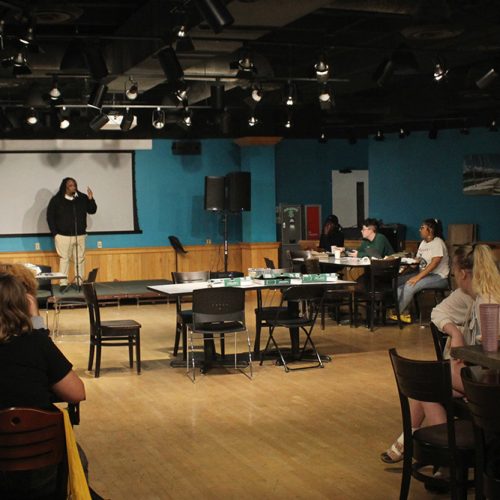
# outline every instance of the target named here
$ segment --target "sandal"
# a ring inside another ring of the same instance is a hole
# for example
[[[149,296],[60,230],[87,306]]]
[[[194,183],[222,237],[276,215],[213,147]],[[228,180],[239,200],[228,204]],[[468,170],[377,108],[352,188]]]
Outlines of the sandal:
[[[391,447],[381,454],[380,457],[383,462],[391,464],[397,463],[403,460],[404,448],[404,444],[399,442],[400,441],[395,441],[391,446]]]

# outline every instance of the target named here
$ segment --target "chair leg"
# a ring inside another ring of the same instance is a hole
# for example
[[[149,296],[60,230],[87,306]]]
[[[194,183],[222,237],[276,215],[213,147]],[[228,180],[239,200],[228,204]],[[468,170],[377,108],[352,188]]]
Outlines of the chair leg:
[[[100,375],[101,355],[101,346],[99,343],[96,347],[96,358],[95,375],[94,373],[95,378],[98,378]]]
[[[221,334],[220,338],[221,356],[224,360],[225,356],[225,341],[224,334]]]
[[[187,325],[183,324],[182,327],[182,342],[183,356],[183,360],[187,359],[186,358],[187,352]]]
[[[176,332],[174,344],[173,355],[176,356],[177,356],[180,340],[182,328],[182,326],[181,324],[177,322],[176,325]]]
[[[259,356],[260,350],[261,329],[261,325],[260,320],[259,318],[256,318],[256,331],[254,343],[254,355],[255,357]]]
[[[92,340],[91,339],[90,345],[89,356],[88,367],[88,371],[90,371],[92,370],[93,362],[94,358],[95,346]]]
[[[350,327],[354,326],[353,325],[353,302],[352,295],[351,295],[349,300],[348,307],[349,313]]]
[[[141,359],[140,340],[140,334],[138,331],[137,334],[135,338],[136,346],[136,358],[137,370],[137,374],[141,374]]]
[[[375,301],[372,297],[370,304],[370,331],[373,332],[374,328],[375,307]]]
[[[412,477],[411,473],[412,469],[412,458],[409,454],[405,454],[403,464],[403,471],[401,480],[400,493],[400,500],[407,500],[409,492],[411,477]]]
[[[252,380],[253,376],[253,372],[252,353],[250,337],[247,329],[247,339],[248,351],[249,361],[250,377]]]
[[[326,310],[326,306],[323,302],[321,309],[321,329],[324,330],[325,328],[325,318]]]
[[[129,367],[132,368],[133,368],[133,337],[134,336],[130,335],[128,341],[129,359]]]

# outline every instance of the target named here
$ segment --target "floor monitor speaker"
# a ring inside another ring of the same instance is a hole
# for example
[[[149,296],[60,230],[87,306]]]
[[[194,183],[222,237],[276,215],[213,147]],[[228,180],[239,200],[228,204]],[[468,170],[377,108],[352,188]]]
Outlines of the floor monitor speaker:
[[[216,211],[223,211],[225,208],[225,177],[205,176],[205,185],[204,208],[205,210]]]
[[[226,184],[227,200],[226,207],[230,212],[251,211],[251,176],[250,172],[232,172],[226,175]]]

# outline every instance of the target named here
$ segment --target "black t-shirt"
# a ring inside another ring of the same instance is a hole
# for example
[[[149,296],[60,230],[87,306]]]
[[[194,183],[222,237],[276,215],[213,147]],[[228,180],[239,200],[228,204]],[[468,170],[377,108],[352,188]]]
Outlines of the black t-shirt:
[[[13,337],[7,342],[0,343],[0,409],[16,406],[21,407],[33,407],[43,409],[51,409],[53,397],[51,387],[65,377],[72,368],[72,365],[52,341],[49,337],[47,330],[34,330],[33,332]]]

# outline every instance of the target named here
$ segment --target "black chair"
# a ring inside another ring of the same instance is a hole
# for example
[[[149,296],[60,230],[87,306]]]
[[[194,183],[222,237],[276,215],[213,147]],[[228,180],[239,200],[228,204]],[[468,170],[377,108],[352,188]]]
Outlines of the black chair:
[[[460,371],[473,422],[475,434],[476,464],[476,498],[499,499],[500,497],[500,380],[498,371],[484,370],[479,367],[465,367]]]
[[[287,252],[289,259],[289,263],[290,261],[289,267],[291,267],[293,272],[298,272],[305,273],[305,260],[311,258],[311,251],[307,250],[304,251],[300,250],[288,250]],[[301,260],[295,260],[297,259],[303,259]]]
[[[441,302],[452,289],[451,280],[451,276],[449,272],[446,287],[430,287],[424,288],[420,290],[415,294],[413,298],[413,302],[415,310],[415,313],[419,320],[419,325],[422,325],[422,299],[424,295],[432,294],[433,298],[434,306]]]
[[[119,320],[101,321],[99,305],[94,283],[89,283],[85,282],[82,286],[89,313],[90,323],[90,346],[88,370],[92,370],[94,358],[94,350],[96,355],[95,375],[96,379],[100,376],[101,352],[102,347],[107,347],[128,346],[129,352],[129,360],[130,368],[133,368],[133,350],[135,345],[137,374],[140,374],[141,370],[140,343],[140,331],[141,325],[134,320]]]
[[[265,264],[266,268],[271,269],[275,269],[275,265],[273,260],[266,257],[264,257]]]
[[[321,327],[323,331],[325,328],[325,319],[327,310],[333,310],[338,324],[340,325],[340,308],[343,306],[347,306],[349,311],[349,316],[350,326],[353,322],[352,292],[343,288],[338,287],[334,289],[327,289],[325,295],[321,312]],[[307,274],[318,274],[322,272],[321,264],[318,258],[307,258],[304,263]]]
[[[47,302],[49,298],[53,296],[53,290],[52,283],[51,279],[37,279],[38,288],[37,291],[37,300],[39,308],[47,308]],[[45,265],[37,265],[40,270],[41,273],[52,273],[52,267]]]
[[[173,355],[177,356],[180,340],[182,338],[183,359],[186,360],[187,352],[187,325],[192,322],[192,309],[183,309],[182,304],[186,302],[191,302],[192,298],[191,296],[186,296],[184,297],[177,297],[176,302],[176,334],[174,344]],[[195,271],[193,272],[172,272],[172,279],[175,284],[201,282],[206,282],[210,277],[210,271]]]
[[[404,456],[400,495],[401,500],[408,499],[411,477],[423,482],[428,486],[436,488],[451,487],[452,498],[467,499],[467,477],[468,469],[474,467],[474,436],[471,422],[454,418],[453,409],[450,361],[419,361],[400,357],[394,348],[389,350],[390,357],[397,385],[402,414],[404,437]],[[421,428],[412,433],[409,399],[420,401],[440,403],[446,411],[446,423]],[[450,467],[450,478],[438,478],[424,473],[425,467]]]
[[[239,288],[227,287],[202,289],[193,291],[192,322],[188,327],[190,335],[190,344],[192,376],[194,383],[196,370],[193,338],[201,335],[205,356],[205,371],[211,363],[214,353],[207,349],[207,345],[213,346],[214,337],[218,337],[222,340],[226,335],[234,334],[234,368],[238,371],[237,346],[237,334],[245,332],[247,337],[248,353],[248,363],[250,370],[250,378],[253,377],[252,359],[250,339],[245,322],[245,291]],[[188,350],[187,363],[187,374],[190,370],[190,359]]]
[[[320,367],[324,366],[320,356],[311,337],[312,332],[318,315],[321,310],[325,289],[323,286],[313,285],[297,285],[283,290],[280,305],[276,310],[274,318],[266,320],[269,326],[269,337],[264,350],[261,354],[260,365],[262,365],[271,344],[275,347],[286,372],[293,370],[297,370]],[[301,329],[305,334],[306,338],[301,350],[300,347],[297,352],[292,352],[292,361],[299,361],[303,360],[308,344],[311,346],[314,357],[317,361],[314,365],[308,366],[290,367],[285,358],[274,336],[275,329],[281,327],[300,332]],[[303,307],[299,310],[298,303],[302,303]],[[289,303],[286,309],[284,303]]]
[[[258,289],[257,292],[257,306],[255,309],[256,327],[256,331],[254,343],[254,355],[258,356],[260,352],[260,346],[261,332],[262,328],[270,328],[269,320],[275,319],[278,310],[279,311],[283,312],[287,310],[287,306],[283,307],[279,306],[265,306],[262,297],[262,290]],[[273,270],[276,275],[287,273],[291,271],[289,268],[274,268]],[[277,289],[272,289],[272,295],[269,303],[271,303]]]
[[[176,236],[172,235],[171,234],[168,238],[174,250],[175,254],[175,272],[178,272],[178,254],[182,254],[184,255],[188,253],[184,248],[180,241]]]
[[[237,271],[210,271],[209,275],[209,279],[227,279],[240,278],[244,277],[244,273]]]
[[[361,284],[354,293],[354,307],[355,325],[357,328],[358,308],[359,304],[365,306],[367,314],[366,315],[370,330],[373,331],[375,318],[376,314],[381,315],[383,323],[385,324],[386,311],[388,307],[395,307],[399,328],[403,328],[400,316],[397,287],[397,281],[401,258],[395,259],[372,260],[368,270],[367,284]]]
[[[0,411],[0,473],[0,496],[3,500],[31,498],[54,500],[67,498],[67,468],[65,435],[63,415],[60,411],[46,411],[30,408],[10,408]],[[30,481],[30,472],[37,473],[37,483],[44,468],[48,476],[47,481],[37,488],[31,488]]]

